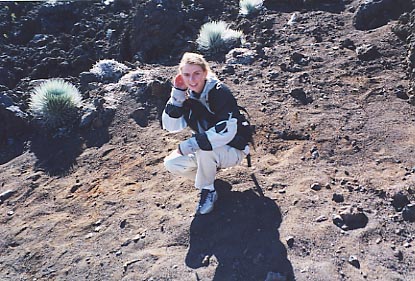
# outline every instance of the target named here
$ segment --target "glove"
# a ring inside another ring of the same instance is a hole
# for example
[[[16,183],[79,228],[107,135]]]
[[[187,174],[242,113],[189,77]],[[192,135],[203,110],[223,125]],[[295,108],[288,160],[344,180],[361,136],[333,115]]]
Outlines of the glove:
[[[171,92],[172,102],[173,105],[181,107],[186,99],[186,90],[187,90],[183,80],[183,78],[179,73],[174,79],[173,83],[174,87]]]
[[[173,105],[180,107],[182,107],[183,103],[186,99],[186,91],[174,88],[173,87],[171,94],[171,100]]]
[[[183,155],[193,154],[199,149],[199,145],[197,143],[196,139],[193,137],[189,139],[181,142],[178,147],[179,152]]]

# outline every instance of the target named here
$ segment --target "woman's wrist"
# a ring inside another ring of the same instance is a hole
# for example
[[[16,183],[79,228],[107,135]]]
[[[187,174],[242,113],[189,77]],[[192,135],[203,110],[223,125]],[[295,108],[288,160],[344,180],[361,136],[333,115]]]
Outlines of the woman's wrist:
[[[176,86],[172,86],[176,89],[181,91],[185,91],[188,89],[183,89]]]

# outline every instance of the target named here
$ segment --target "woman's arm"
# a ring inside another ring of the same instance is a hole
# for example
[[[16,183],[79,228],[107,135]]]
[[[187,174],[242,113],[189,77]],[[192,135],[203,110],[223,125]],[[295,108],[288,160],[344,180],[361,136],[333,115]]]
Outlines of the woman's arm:
[[[183,110],[183,103],[186,99],[186,91],[183,81],[183,79],[180,74],[175,77],[173,82],[174,86],[171,91],[170,99],[168,101],[162,114],[162,124],[163,128],[171,132],[177,132],[187,127],[187,124],[183,116],[184,111]]]
[[[217,88],[210,93],[209,94],[209,104],[214,112],[215,125],[206,131],[195,135],[189,139],[180,143],[179,147],[182,154],[186,154],[193,153],[199,149],[204,150],[212,150],[227,144],[234,138],[237,132],[237,119],[232,117],[237,109],[236,100],[227,88],[219,89],[221,88]]]

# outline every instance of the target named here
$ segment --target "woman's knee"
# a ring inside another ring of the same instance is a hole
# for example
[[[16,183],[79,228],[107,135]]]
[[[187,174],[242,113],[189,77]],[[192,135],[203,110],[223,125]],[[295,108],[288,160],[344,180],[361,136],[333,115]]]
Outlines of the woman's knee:
[[[196,170],[197,167],[196,164],[191,161],[191,159],[175,158],[168,158],[168,157],[164,159],[164,165],[167,171],[171,172],[171,173],[180,175],[188,173]]]
[[[174,160],[170,158],[171,159],[165,158],[164,161],[164,166],[166,169],[168,171],[173,173],[174,172],[177,170],[177,165],[176,165]]]

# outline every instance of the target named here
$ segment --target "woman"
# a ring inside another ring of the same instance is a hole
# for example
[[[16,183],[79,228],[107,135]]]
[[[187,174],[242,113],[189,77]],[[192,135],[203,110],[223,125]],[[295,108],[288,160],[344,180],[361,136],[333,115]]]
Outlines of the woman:
[[[177,132],[187,127],[191,128],[194,133],[191,137],[179,144],[177,150],[165,158],[164,163],[167,170],[176,175],[180,175],[195,181],[195,187],[200,189],[200,199],[196,214],[207,214],[213,210],[214,204],[218,197],[214,184],[215,177],[218,169],[230,167],[239,164],[249,152],[248,139],[244,125],[244,118],[240,113],[236,100],[228,88],[218,80],[211,70],[203,56],[195,53],[184,53],[178,68],[178,73],[174,79],[170,98],[167,103],[162,115],[163,128],[171,132]]]

